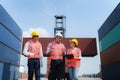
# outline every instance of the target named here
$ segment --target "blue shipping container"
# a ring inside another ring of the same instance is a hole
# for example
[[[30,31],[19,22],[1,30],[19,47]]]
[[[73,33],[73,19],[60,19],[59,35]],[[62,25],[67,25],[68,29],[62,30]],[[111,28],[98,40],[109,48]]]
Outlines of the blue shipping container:
[[[21,50],[22,40],[22,31],[19,27],[15,22],[9,15],[1,5],[0,6],[0,55],[1,53],[0,60],[0,80],[18,80],[19,78],[19,70]]]

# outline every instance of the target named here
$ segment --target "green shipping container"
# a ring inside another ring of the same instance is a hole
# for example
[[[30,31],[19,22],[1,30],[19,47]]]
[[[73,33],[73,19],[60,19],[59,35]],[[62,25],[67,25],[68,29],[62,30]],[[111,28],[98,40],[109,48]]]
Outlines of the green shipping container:
[[[119,40],[120,42],[120,23],[116,25],[104,38],[103,37],[101,41],[100,39],[100,52],[101,52],[112,46],[114,44],[118,42]]]

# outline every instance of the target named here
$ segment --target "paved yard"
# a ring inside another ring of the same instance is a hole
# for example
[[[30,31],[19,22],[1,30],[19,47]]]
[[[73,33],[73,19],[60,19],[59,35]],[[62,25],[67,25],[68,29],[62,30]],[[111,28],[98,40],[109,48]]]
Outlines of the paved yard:
[[[79,80],[101,80],[103,79],[97,78],[79,78]],[[40,80],[48,80],[44,78],[43,78]],[[22,80],[28,80],[26,79],[19,79]]]
[[[101,80],[103,79],[97,78],[81,78],[78,80]]]

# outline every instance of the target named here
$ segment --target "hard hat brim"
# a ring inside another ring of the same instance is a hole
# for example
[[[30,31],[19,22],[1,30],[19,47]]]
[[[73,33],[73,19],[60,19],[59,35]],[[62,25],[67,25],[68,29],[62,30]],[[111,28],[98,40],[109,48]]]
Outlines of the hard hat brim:
[[[77,46],[79,45],[74,42],[75,41],[69,40],[70,43],[75,43],[76,47]]]

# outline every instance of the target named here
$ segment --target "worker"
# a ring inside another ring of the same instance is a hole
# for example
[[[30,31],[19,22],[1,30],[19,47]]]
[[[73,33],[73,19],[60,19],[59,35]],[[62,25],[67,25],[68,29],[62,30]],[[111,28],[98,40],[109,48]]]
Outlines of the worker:
[[[78,80],[78,74],[80,65],[81,57],[81,52],[80,48],[76,47],[78,46],[78,40],[76,39],[71,39],[70,42],[70,47],[67,51],[66,55],[72,55],[70,56],[72,57],[69,56],[69,58],[67,58],[67,63],[68,71],[70,79],[71,80]]]
[[[48,80],[57,80],[55,79],[59,80],[62,80],[64,73],[63,74],[64,70],[64,67],[63,62],[64,64],[63,59],[63,57],[66,51],[66,49],[64,45],[64,44],[61,43],[61,41],[63,37],[61,33],[56,33],[55,38],[55,40],[54,41],[49,43],[47,49],[46,54],[49,55],[50,55],[51,62],[50,65],[50,71],[51,71],[49,75]]]
[[[28,58],[28,80],[33,80],[33,75],[35,71],[35,80],[40,80],[40,64],[42,64],[42,56],[43,58],[42,46],[40,42],[39,41],[39,33],[35,31],[33,31],[32,34],[32,39],[26,42],[24,47],[23,54],[27,56]]]

